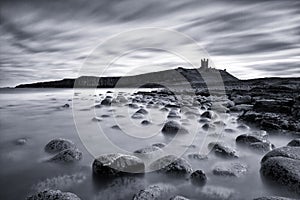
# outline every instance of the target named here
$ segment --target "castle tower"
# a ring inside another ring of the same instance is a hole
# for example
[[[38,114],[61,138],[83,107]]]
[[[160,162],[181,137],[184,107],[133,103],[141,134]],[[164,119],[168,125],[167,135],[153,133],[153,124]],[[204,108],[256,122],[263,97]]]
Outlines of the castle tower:
[[[208,69],[208,64],[209,60],[204,58],[205,59],[201,59],[201,68],[206,69]]]

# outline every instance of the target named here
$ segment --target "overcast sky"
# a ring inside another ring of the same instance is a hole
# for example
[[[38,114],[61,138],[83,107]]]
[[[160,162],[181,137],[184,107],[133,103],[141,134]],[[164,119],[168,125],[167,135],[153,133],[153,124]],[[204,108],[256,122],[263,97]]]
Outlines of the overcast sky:
[[[276,76],[285,77],[300,76],[300,0],[294,0],[264,0],[155,0],[47,0],[18,0],[1,0],[0,25],[0,86],[14,86],[21,83],[61,79],[67,77],[77,77],[79,70],[86,58],[100,43],[117,34],[137,28],[150,27],[165,28],[183,33],[194,39],[210,56],[217,68],[224,69],[241,79]],[[183,60],[167,52],[147,49],[129,53],[116,60],[107,71],[105,75],[115,75],[134,74],[167,69],[185,65]],[[97,71],[104,67],[101,56],[93,55],[92,60],[93,68],[86,73],[94,74],[93,69]],[[100,50],[107,56],[113,56],[115,52],[108,46]],[[129,47],[133,44],[128,40],[124,40],[121,44]],[[185,45],[174,39],[178,46]],[[168,39],[161,37],[161,41]]]

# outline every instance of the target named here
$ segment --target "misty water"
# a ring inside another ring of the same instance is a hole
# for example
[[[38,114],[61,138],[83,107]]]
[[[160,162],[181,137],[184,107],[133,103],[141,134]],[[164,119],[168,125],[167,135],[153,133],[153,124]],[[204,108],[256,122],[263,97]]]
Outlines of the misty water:
[[[240,199],[250,199],[266,195],[274,195],[290,197],[297,197],[293,193],[282,187],[264,181],[260,175],[260,161],[263,155],[240,147],[235,146],[235,137],[241,134],[257,131],[253,128],[246,130],[236,129],[240,124],[237,120],[238,113],[224,114],[218,117],[226,123],[226,128],[230,128],[236,131],[235,133],[222,133],[217,135],[202,130],[197,117],[188,117],[181,113],[181,119],[175,119],[183,124],[190,133],[174,139],[164,136],[160,131],[167,118],[168,112],[159,111],[163,106],[158,105],[146,108],[144,104],[139,104],[149,111],[147,118],[153,123],[145,127],[139,123],[144,119],[132,119],[131,115],[137,110],[124,105],[116,105],[98,108],[94,107],[107,95],[115,96],[117,92],[109,93],[105,89],[85,90],[74,94],[73,89],[1,89],[0,102],[0,167],[0,186],[6,190],[1,190],[0,199],[23,199],[28,195],[45,188],[56,189],[73,192],[82,199],[131,199],[134,194],[151,184],[166,183],[176,186],[176,194],[193,199],[198,199],[200,193],[213,187],[221,194],[237,193]],[[91,166],[95,156],[105,153],[111,153],[116,150],[104,140],[104,135],[117,147],[129,152],[160,142],[168,144],[173,143],[168,152],[182,152],[182,157],[189,161],[194,170],[199,169],[204,170],[208,178],[206,185],[202,187],[193,185],[188,179],[170,177],[155,173],[147,173],[143,175],[111,179],[93,178]],[[207,143],[218,140],[224,141],[236,148],[239,152],[240,158],[234,161],[245,163],[249,166],[246,174],[240,177],[227,177],[217,176],[212,173],[213,166],[220,162],[232,162],[232,160],[225,160],[210,153],[207,160],[191,160],[186,156],[190,153],[208,153]],[[83,153],[83,159],[78,162],[66,164],[61,163],[45,162],[52,155],[44,152],[44,147],[51,139],[60,137],[72,140]],[[275,135],[270,135],[268,139],[277,147],[284,146],[292,139],[292,135],[286,134],[285,136]],[[127,89],[118,90],[129,99],[133,90]],[[24,137],[27,141],[24,145],[17,144],[17,140]],[[121,130],[111,127],[117,124]],[[67,103],[71,107],[62,107]],[[92,118],[98,117],[99,121]],[[205,112],[199,109],[200,113]],[[191,139],[191,135],[196,135]]]

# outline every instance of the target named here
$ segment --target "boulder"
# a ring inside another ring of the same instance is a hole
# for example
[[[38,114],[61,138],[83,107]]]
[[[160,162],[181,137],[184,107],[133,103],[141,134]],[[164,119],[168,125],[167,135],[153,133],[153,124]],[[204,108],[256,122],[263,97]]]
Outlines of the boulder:
[[[158,172],[161,172],[166,174],[175,175],[186,175],[191,173],[192,172],[192,168],[191,166],[185,159],[181,158],[177,158],[177,157],[173,155],[169,155],[161,158],[160,158],[152,163],[150,165],[150,169],[154,170],[158,170]]]
[[[213,111],[207,110],[209,111],[206,111],[202,114],[201,115],[202,118],[214,119],[218,117],[217,116]]]
[[[185,133],[188,133],[188,131],[177,122],[175,121],[169,121],[165,123],[162,129],[162,133],[167,134]]]
[[[71,149],[67,149],[60,152],[51,158],[50,157],[49,161],[62,162],[71,162],[78,161],[82,159],[82,152],[76,148],[69,148]]]
[[[101,101],[101,105],[108,106],[110,106],[112,102],[112,99],[107,97]]]
[[[175,110],[171,110],[168,115],[167,118],[181,118],[180,114]]]
[[[135,151],[134,152],[134,153],[139,154],[146,154],[151,153],[157,151],[161,151],[161,148],[160,148],[156,146],[150,146],[148,147],[142,148]]]
[[[145,165],[142,160],[137,157],[131,155],[127,155],[118,153],[114,153],[112,154],[106,154],[102,155],[95,159],[92,166],[93,170],[93,173],[97,176],[103,176],[114,177],[130,173],[143,173],[145,169]]]
[[[238,177],[245,174],[247,171],[247,165],[237,162],[233,162],[235,163],[219,163],[214,167],[213,172],[214,175],[223,176],[227,176]]]
[[[188,158],[190,159],[199,160],[204,160],[208,159],[208,156],[203,154],[195,153],[190,153],[192,154],[188,154]]]
[[[130,103],[129,102],[128,107],[135,109],[139,108],[140,107],[136,104],[134,103]]]
[[[236,139],[236,143],[240,145],[250,145],[251,143],[262,142],[263,142],[263,140],[257,136],[256,135],[246,134],[241,134],[243,135],[239,135]]]
[[[144,120],[140,123],[143,125],[147,125],[151,124],[151,122],[147,120]]]
[[[145,114],[143,115],[148,114],[148,111],[143,108],[141,108],[137,111],[136,112],[136,113]]]
[[[72,193],[68,192],[62,192],[59,190],[43,190],[45,191],[41,191],[33,195],[27,197],[26,199],[29,200],[80,200],[80,198],[76,195]]]
[[[76,148],[76,146],[71,140],[60,138],[56,138],[58,139],[53,139],[49,142],[46,144],[45,148],[44,148],[46,152],[53,153],[54,153],[68,149],[72,148]]]
[[[169,200],[189,200],[189,199],[182,196],[176,196],[174,197],[173,197]]]
[[[253,105],[245,104],[239,104],[241,105],[237,105],[230,108],[230,111],[235,112],[248,111],[253,109]]]
[[[242,104],[251,104],[252,100],[251,96],[247,95],[243,96],[238,96],[233,99],[233,100],[235,104],[235,105]]]
[[[208,131],[215,131],[216,130],[216,126],[214,124],[206,123],[202,126],[202,128],[203,130]]]
[[[143,119],[144,117],[144,115],[140,113],[134,113],[131,117],[131,118],[136,119]]]
[[[295,138],[297,139],[294,139],[287,144],[287,146],[291,146],[300,147],[300,138]]]
[[[199,185],[205,185],[205,184],[207,180],[207,179],[206,175],[203,170],[198,170],[194,171],[190,176],[190,180],[191,178],[192,183]]]
[[[142,190],[138,193],[134,195],[133,200],[165,200],[170,198],[175,191],[176,189],[174,186],[165,184],[159,184],[155,185],[152,185]]]
[[[286,146],[288,147],[283,147],[275,149],[266,154],[262,159],[261,164],[261,173],[266,179],[274,181],[280,184],[288,187],[298,193],[300,193],[300,147],[292,147]]]
[[[226,158],[237,158],[239,157],[236,150],[229,146],[224,143],[220,142],[213,142],[208,144],[208,148],[212,150],[216,155]]]
[[[250,149],[251,149],[258,152],[262,153],[266,153],[270,151],[275,148],[275,146],[269,142],[254,142],[256,143],[252,143],[249,145]]]

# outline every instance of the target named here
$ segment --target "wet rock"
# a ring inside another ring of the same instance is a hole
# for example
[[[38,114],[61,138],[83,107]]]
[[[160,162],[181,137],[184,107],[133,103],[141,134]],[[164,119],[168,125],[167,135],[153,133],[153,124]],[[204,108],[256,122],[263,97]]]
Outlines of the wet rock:
[[[121,103],[127,103],[128,100],[126,99],[127,98],[121,95],[118,95],[116,99],[118,101]]]
[[[294,103],[295,102],[291,99],[292,100],[286,99],[260,99],[262,100],[257,100],[254,105],[253,110],[259,112],[270,112],[275,113],[273,112],[280,113],[291,114],[292,107]]]
[[[44,148],[46,152],[53,153],[54,153],[68,149],[72,148],[76,148],[76,145],[70,140],[62,138],[56,138],[58,139],[53,139],[47,144],[46,144],[45,148]]]
[[[253,109],[253,105],[245,104],[239,104],[241,105],[237,105],[230,108],[230,111],[235,112],[248,111]]]
[[[297,200],[295,199],[288,198],[284,197],[272,196],[268,196],[266,197],[261,197],[253,199],[254,200]]]
[[[210,111],[206,111],[202,114],[201,115],[202,118],[214,119],[218,117],[217,116],[214,112],[209,110]]]
[[[106,106],[110,106],[112,102],[112,99],[107,97],[101,101],[101,105]]]
[[[118,125],[114,125],[110,128],[117,130],[122,130]]]
[[[169,134],[184,133],[188,133],[188,131],[177,122],[175,121],[169,121],[165,123],[162,129],[162,132],[165,134]]]
[[[212,123],[214,124],[214,125],[223,127],[226,126],[226,123],[222,121],[216,121]]]
[[[136,113],[145,114],[143,115],[148,114],[148,111],[143,108],[141,108],[137,111],[136,112]]]
[[[250,104],[252,100],[251,96],[247,95],[243,96],[238,96],[233,99],[233,100],[235,104],[235,105],[244,104]]]
[[[200,123],[209,123],[211,120],[207,118],[202,118],[197,121]]]
[[[192,183],[199,185],[205,185],[205,184],[207,180],[206,174],[205,174],[203,170],[197,170],[193,172],[190,176]]]
[[[247,171],[247,167],[246,165],[241,163],[236,162],[234,163],[220,163],[215,166],[213,170],[213,174],[215,175],[222,176],[229,176],[238,177],[246,173]]]
[[[298,139],[294,139],[287,144],[287,146],[291,146],[300,147],[300,138],[296,138]]]
[[[295,147],[285,146],[287,147],[283,147],[277,148],[268,153],[262,158],[262,162],[263,162],[272,157],[285,157],[297,160],[300,160],[300,147]]]
[[[236,143],[240,145],[250,145],[252,143],[259,142],[263,142],[262,139],[255,135],[245,134],[241,134],[243,135],[239,135],[236,139]]]
[[[95,117],[92,118],[92,121],[102,121],[104,120],[100,117],[95,116]]]
[[[144,115],[140,113],[134,113],[131,117],[131,118],[136,119],[143,119],[144,117]]]
[[[60,152],[51,158],[50,157],[49,161],[62,162],[71,162],[78,161],[82,159],[82,152],[76,148],[69,148],[71,149],[67,149]]]
[[[173,186],[165,184],[158,184],[156,185],[152,185],[142,190],[137,194],[134,195],[133,200],[164,200],[169,199],[171,195],[175,192],[176,188]]]
[[[174,197],[173,197],[169,200],[189,200],[189,199],[182,196],[176,196]]]
[[[72,193],[68,192],[62,192],[59,190],[44,190],[26,198],[28,200],[80,200],[80,198],[76,195]]]
[[[165,147],[167,145],[164,143],[156,143],[154,144],[151,145],[154,146],[161,148]]]
[[[208,156],[206,155],[201,154],[197,153],[190,153],[192,154],[188,154],[188,158],[190,159],[199,160],[204,160],[208,159]]]
[[[134,152],[134,153],[139,154],[146,154],[151,153],[157,151],[161,151],[161,148],[160,148],[156,146],[152,146],[154,145],[147,147],[139,149],[135,151]]]
[[[283,147],[275,149],[265,155],[262,160],[261,165],[261,173],[266,179],[275,181],[280,184],[288,187],[298,193],[300,193],[300,147],[292,147],[286,146],[288,147]]]
[[[112,116],[108,114],[103,114],[102,116],[101,114],[101,118],[108,118]]]
[[[19,139],[18,139],[14,142],[18,145],[25,145],[27,143],[27,139],[25,138],[21,138]]]
[[[169,109],[165,107],[164,107],[160,109],[160,111],[167,112],[169,111]]]
[[[208,148],[212,150],[216,155],[226,158],[237,158],[239,157],[236,150],[231,147],[230,147],[224,143],[218,142],[213,142],[208,144]]]
[[[216,126],[214,124],[206,123],[202,126],[202,128],[203,130],[208,131],[215,131],[216,130]]]
[[[180,108],[180,105],[174,104],[168,104],[164,106],[167,108]]]
[[[175,110],[171,110],[168,115],[167,118],[181,118],[180,114]]]
[[[145,169],[145,166],[142,160],[137,157],[131,155],[127,155],[118,153],[114,153],[112,154],[106,154],[102,155],[95,159],[92,166],[93,170],[93,173],[98,176],[103,176],[114,177],[130,173],[143,173]]]
[[[233,133],[237,132],[233,129],[227,128],[223,130],[227,133]]]
[[[129,102],[128,107],[135,109],[139,108],[140,107],[136,104],[134,103],[130,103]]]
[[[143,125],[147,125],[151,124],[151,122],[147,120],[144,120],[140,123]]]
[[[256,143],[251,143],[249,147],[253,150],[254,150],[261,153],[266,153],[270,151],[276,147],[272,144],[268,142],[254,142]]]
[[[212,200],[239,200],[242,198],[239,198],[236,192],[232,189],[227,188],[223,187],[215,186],[205,186],[202,190],[200,194],[199,195],[199,199]]]
[[[65,108],[69,108],[71,106],[69,104],[65,104],[61,107]]]
[[[181,158],[176,158],[178,157],[171,155],[167,155],[169,156],[165,156],[157,160],[150,164],[150,169],[154,170],[158,170],[158,172],[161,172],[166,174],[175,175],[186,175],[191,173],[192,172],[192,168],[191,166],[185,159]]]
[[[237,126],[237,129],[242,130],[249,130],[249,127],[248,126],[244,124],[241,124]]]

